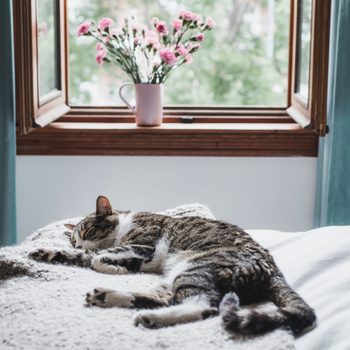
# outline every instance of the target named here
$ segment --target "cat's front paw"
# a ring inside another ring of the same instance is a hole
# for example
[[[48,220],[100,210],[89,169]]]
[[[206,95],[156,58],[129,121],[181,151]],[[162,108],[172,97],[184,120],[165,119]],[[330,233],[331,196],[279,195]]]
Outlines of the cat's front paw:
[[[120,292],[104,288],[95,288],[92,292],[88,292],[85,299],[86,303],[86,306],[112,307],[114,306],[121,307],[129,308],[134,307],[134,301],[135,299],[132,293],[124,292]]]
[[[91,265],[92,269],[98,272],[109,274],[120,274],[118,275],[126,274],[128,273],[128,269],[126,267],[117,265],[117,261],[112,259],[111,256],[106,254],[107,255],[100,255],[92,259]]]
[[[36,249],[30,252],[28,255],[29,258],[37,261],[46,262],[50,262],[55,258],[57,251],[53,250],[54,249],[42,248],[38,248],[40,249]]]

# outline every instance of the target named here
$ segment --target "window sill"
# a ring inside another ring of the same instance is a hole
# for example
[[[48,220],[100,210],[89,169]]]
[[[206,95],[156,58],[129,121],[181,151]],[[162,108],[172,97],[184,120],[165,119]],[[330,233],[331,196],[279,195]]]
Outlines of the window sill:
[[[43,128],[33,130],[30,134],[23,136],[19,135],[17,139],[17,155],[122,155],[161,156],[308,156],[317,157],[318,135],[310,129],[302,129],[294,122],[272,123],[197,123],[190,124],[176,123],[165,123],[159,127],[138,127],[133,123],[83,122],[64,122],[60,121]]]

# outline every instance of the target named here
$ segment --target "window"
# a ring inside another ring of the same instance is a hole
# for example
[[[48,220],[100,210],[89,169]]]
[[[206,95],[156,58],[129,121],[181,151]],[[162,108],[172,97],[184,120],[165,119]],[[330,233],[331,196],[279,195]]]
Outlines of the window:
[[[325,112],[327,80],[330,1],[305,0],[224,0],[219,4],[214,0],[201,1],[171,1],[153,0],[141,2],[135,0],[115,1],[88,0],[83,2],[76,0],[14,0],[17,113],[18,123],[18,153],[23,154],[88,154],[251,155],[301,155],[316,156],[318,137],[326,132]],[[166,84],[166,103],[164,125],[158,128],[138,128],[133,125],[133,117],[117,98],[117,86],[128,79],[113,66],[96,67],[93,61],[92,43],[86,38],[75,39],[76,26],[86,18],[99,18],[106,14],[117,18],[126,13],[135,15],[143,22],[155,15],[165,18],[172,18],[185,5],[195,11],[220,16],[218,28],[207,36],[206,48],[195,57],[196,64],[179,68]]]
[[[113,65],[106,64],[102,67],[97,67],[94,57],[95,41],[86,37],[76,38],[76,27],[85,20],[111,16],[116,19],[115,27],[122,23],[125,16],[133,15],[138,23],[149,23],[151,18],[156,17],[164,19],[169,23],[179,12],[187,7],[199,13],[208,14],[218,21],[215,30],[206,33],[206,38],[199,53],[195,55],[193,64],[183,66],[172,75],[165,85],[165,105],[245,106],[286,107],[288,90],[288,56],[290,5],[287,0],[253,1],[243,1],[221,0],[219,6],[216,0],[205,1],[189,0],[164,1],[160,0],[132,1],[68,0],[68,22],[69,44],[68,66],[69,70],[69,104],[73,106],[90,105],[94,106],[107,105],[112,106],[123,105],[118,96],[118,86],[130,79],[122,70]]]

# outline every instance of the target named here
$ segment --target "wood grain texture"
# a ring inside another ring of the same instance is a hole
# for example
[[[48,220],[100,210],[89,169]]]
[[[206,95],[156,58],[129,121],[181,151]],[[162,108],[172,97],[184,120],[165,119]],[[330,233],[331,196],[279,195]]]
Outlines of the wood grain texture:
[[[317,156],[318,136],[311,130],[301,129],[293,123],[289,128],[284,126],[278,129],[278,124],[274,124],[272,129],[267,129],[265,125],[261,125],[259,130],[257,125],[251,125],[250,131],[247,124],[235,129],[230,129],[218,124],[209,128],[188,127],[175,124],[164,127],[150,128],[140,128],[132,124],[126,124],[121,128],[112,123],[87,123],[84,128],[81,123],[54,123],[44,128],[35,130],[29,135],[19,136],[17,150],[19,155],[132,155],[187,156]]]
[[[57,24],[58,36],[58,53],[57,58],[59,62],[59,83],[57,89],[46,96],[39,96],[38,36],[37,9],[37,0],[13,0],[14,32],[16,79],[16,108],[18,132],[22,134],[30,133],[35,127],[44,126],[66,113],[70,109],[66,102],[66,13],[66,5],[65,0],[59,0],[57,3],[58,26]]]
[[[292,0],[292,20],[293,22],[291,34],[291,54],[291,67],[290,82],[291,98],[290,103],[292,107],[290,111],[297,111],[297,113],[291,113],[290,116],[299,115],[303,115],[305,120],[309,121],[309,128],[313,129],[321,136],[325,135],[327,128],[327,101],[329,49],[330,27],[331,0],[312,0],[312,7],[311,40],[310,63],[309,88],[309,96],[308,101],[304,101],[297,92],[296,86],[298,70],[298,48],[300,37],[297,30],[300,29],[298,12],[302,3],[301,0]]]
[[[316,156],[318,144],[317,133],[324,134],[325,126],[328,53],[329,19],[329,0],[323,1],[314,0],[313,15],[311,98],[310,108],[300,107],[293,91],[296,72],[297,5],[299,0],[291,0],[290,47],[288,105],[280,108],[209,106],[169,106],[165,108],[165,124],[160,128],[136,128],[132,114],[124,107],[86,107],[72,106],[71,110],[56,122],[40,129],[34,127],[40,122],[44,126],[58,116],[57,111],[67,111],[68,89],[68,78],[67,61],[68,53],[66,0],[59,0],[60,8],[60,28],[61,94],[58,98],[41,105],[38,97],[37,64],[37,47],[36,0],[14,0],[15,31],[17,120],[18,140],[17,144],[18,154],[25,155],[169,155],[240,156]],[[312,129],[302,129],[288,115],[287,110],[291,105],[312,119]]]

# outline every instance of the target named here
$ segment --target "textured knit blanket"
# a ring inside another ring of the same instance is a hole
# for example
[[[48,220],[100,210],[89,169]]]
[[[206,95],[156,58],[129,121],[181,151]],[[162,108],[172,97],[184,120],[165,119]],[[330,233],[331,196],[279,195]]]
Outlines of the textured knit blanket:
[[[133,320],[137,311],[119,308],[84,307],[85,293],[96,287],[103,287],[126,291],[148,291],[160,280],[160,276],[148,274],[120,275],[107,275],[83,268],[59,265],[53,265],[32,261],[27,258],[28,252],[38,247],[72,249],[68,237],[65,233],[64,223],[77,223],[81,218],[73,218],[50,224],[31,235],[21,245],[0,248],[0,349],[92,349],[134,350],[141,349],[179,349],[183,350],[202,349],[214,350],[295,349],[293,335],[283,330],[276,330],[263,336],[244,338],[229,334],[222,328],[220,317],[211,318],[203,321],[154,330],[134,327]],[[201,205],[192,204],[165,211],[163,214],[174,216],[193,215],[214,218],[209,209]],[[273,307],[266,303],[260,307]]]

